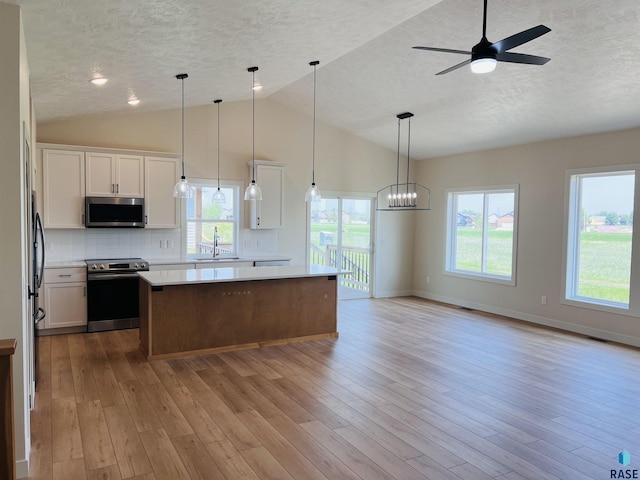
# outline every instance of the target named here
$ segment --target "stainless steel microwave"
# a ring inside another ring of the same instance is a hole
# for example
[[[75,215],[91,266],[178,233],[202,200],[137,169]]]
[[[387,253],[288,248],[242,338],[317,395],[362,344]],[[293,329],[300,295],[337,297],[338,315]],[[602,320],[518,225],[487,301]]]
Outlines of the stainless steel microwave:
[[[134,228],[144,228],[145,222],[145,210],[143,198],[124,197],[85,197],[85,227],[90,228],[102,227],[115,228],[123,227]]]

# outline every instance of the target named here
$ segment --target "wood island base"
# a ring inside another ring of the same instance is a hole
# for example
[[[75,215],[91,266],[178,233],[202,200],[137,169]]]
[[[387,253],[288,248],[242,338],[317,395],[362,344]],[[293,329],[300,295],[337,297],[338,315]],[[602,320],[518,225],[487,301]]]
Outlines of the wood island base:
[[[285,343],[337,337],[337,279],[335,275],[323,276],[194,284],[153,286],[144,280],[140,279],[140,347],[147,359],[165,359],[251,348],[255,348]]]

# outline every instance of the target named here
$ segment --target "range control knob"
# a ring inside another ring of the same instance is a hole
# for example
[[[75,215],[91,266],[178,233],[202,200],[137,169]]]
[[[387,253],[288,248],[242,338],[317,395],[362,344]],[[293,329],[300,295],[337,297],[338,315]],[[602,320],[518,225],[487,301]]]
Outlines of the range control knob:
[[[92,264],[90,267],[91,270],[95,270],[97,269],[97,265],[96,264]]]
[[[104,264],[100,264],[99,267],[99,269],[104,270],[106,268]]]
[[[140,266],[141,269],[145,269],[146,268],[146,264],[145,263],[141,263]]]
[[[139,268],[138,263],[134,263],[133,268],[137,270]]]

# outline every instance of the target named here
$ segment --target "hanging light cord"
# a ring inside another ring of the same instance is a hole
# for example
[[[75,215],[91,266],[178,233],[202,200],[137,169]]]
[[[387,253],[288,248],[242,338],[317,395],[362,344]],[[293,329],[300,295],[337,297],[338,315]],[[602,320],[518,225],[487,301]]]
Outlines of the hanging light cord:
[[[255,69],[252,72],[252,183],[255,183]]]
[[[398,136],[397,157],[397,172],[396,179],[396,192],[399,192],[399,171],[400,151],[400,124],[401,120],[399,118],[398,120]]]
[[[217,173],[218,183],[217,181],[218,190],[220,190],[220,101],[218,101],[217,104],[218,107],[217,112]]]
[[[185,173],[184,150],[184,78],[181,79],[182,91],[182,111],[181,115],[182,119],[182,138],[181,142],[182,156],[182,178],[185,178]]]
[[[315,185],[315,154],[316,120],[316,71],[317,63],[312,62],[314,69],[314,80],[313,103],[313,129],[312,152],[312,184]]]
[[[407,177],[406,184],[407,182],[406,189],[407,193],[409,193],[409,182],[410,154],[410,148],[411,140],[410,142],[411,132],[411,120],[409,117],[408,126],[408,135],[407,156]]]

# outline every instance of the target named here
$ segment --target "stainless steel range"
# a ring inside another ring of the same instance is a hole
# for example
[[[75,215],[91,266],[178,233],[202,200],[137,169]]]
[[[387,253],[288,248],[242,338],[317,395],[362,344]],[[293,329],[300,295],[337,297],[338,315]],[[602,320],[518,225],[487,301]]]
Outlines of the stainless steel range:
[[[102,331],[129,328],[135,328],[139,326],[139,280],[138,271],[149,271],[148,263],[140,258],[131,258],[129,259],[94,259],[86,260],[87,268],[87,288],[88,332]]]

